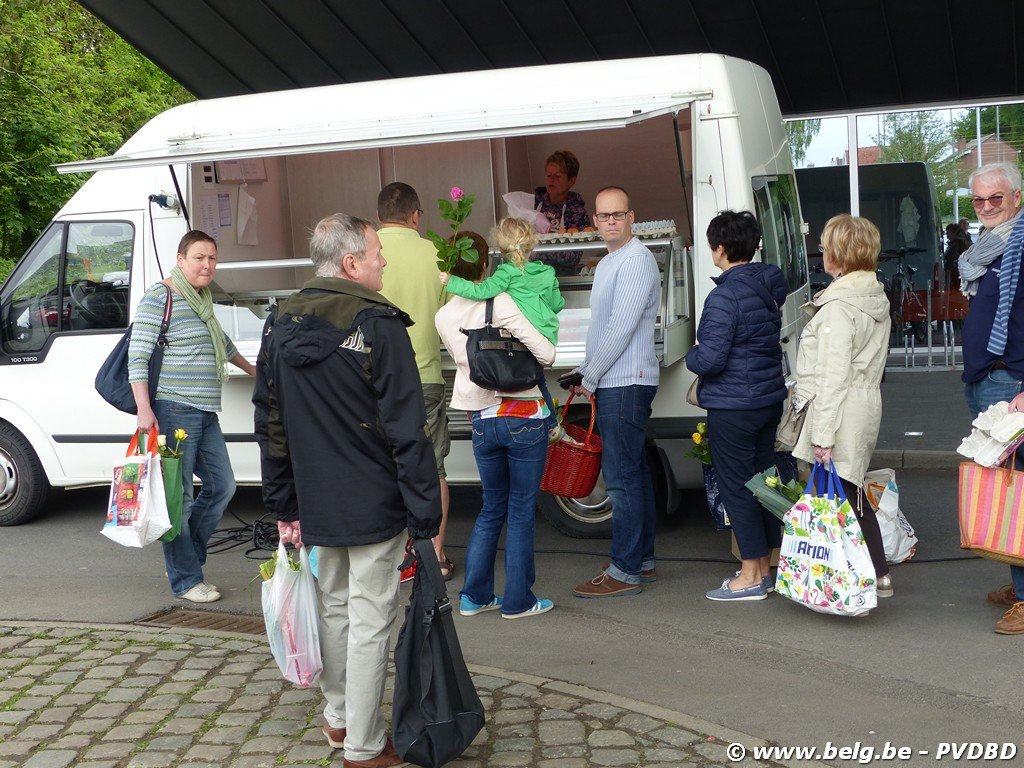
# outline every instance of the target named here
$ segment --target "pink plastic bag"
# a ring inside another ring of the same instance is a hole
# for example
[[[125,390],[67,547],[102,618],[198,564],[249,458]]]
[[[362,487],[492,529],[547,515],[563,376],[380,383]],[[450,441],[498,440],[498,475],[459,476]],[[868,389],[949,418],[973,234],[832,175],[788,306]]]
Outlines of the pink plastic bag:
[[[305,547],[299,550],[298,569],[288,554],[282,542],[278,548],[273,577],[262,584],[262,606],[271,652],[285,679],[302,687],[308,687],[316,682],[322,670],[322,660],[319,641],[316,586]]]

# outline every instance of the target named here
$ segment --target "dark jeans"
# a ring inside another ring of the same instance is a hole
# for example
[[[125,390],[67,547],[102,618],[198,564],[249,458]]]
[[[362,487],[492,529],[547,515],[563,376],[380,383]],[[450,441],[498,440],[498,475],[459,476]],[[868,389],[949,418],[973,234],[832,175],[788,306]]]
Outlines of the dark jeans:
[[[777,430],[783,411],[782,402],[759,409],[739,410],[709,409],[707,422],[714,469],[742,559],[756,559],[768,556],[772,548],[780,546],[782,539],[781,522],[761,505],[744,484],[756,474],[775,464],[774,444]]]
[[[845,478],[840,478],[844,492],[854,510],[863,533],[876,575],[879,578],[889,573],[889,567],[885,556],[882,536],[875,512],[869,503],[864,490]]]
[[[612,527],[611,562],[606,571],[613,579],[629,584],[641,584],[641,572],[655,569],[654,545],[656,516],[653,483],[646,459],[646,429],[651,413],[651,404],[657,392],[657,386],[632,385],[624,387],[599,388],[596,392],[597,425],[602,442],[602,470],[608,494],[612,503]]]

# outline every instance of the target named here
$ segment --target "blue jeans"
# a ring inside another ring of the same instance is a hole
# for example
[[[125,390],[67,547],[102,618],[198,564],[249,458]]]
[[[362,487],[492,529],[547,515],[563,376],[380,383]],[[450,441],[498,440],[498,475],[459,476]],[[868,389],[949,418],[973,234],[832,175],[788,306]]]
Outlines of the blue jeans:
[[[596,391],[597,424],[602,443],[602,473],[612,505],[612,529],[611,562],[605,572],[614,579],[629,584],[641,584],[641,573],[655,568],[654,545],[656,516],[653,483],[646,459],[646,429],[651,413],[651,404],[657,392],[657,386],[632,385],[624,387],[600,388]]]
[[[486,604],[494,598],[494,564],[499,537],[506,520],[508,527],[505,543],[505,583],[502,612],[506,614],[520,613],[533,607],[538,600],[532,591],[535,578],[534,547],[536,500],[546,460],[548,431],[545,420],[504,417],[482,419],[474,415],[472,421],[473,450],[482,483],[483,499],[482,507],[470,536],[466,552],[465,579],[461,594],[476,604]]]
[[[236,487],[217,413],[203,411],[177,402],[158,400],[153,405],[161,433],[167,437],[168,445],[173,448],[176,442],[172,435],[179,428],[184,429],[188,436],[181,444],[181,460],[183,483],[182,531],[173,541],[162,543],[166,570],[173,593],[180,596],[204,580],[202,568],[207,558],[207,543],[233,496]],[[198,497],[194,498],[193,474],[203,483]]]
[[[993,369],[982,380],[964,385],[966,404],[974,417],[996,402],[1011,400],[1022,391],[1022,382],[1014,377],[1004,369]],[[1010,566],[1012,580],[1018,600],[1024,600],[1024,567]],[[1024,463],[1024,447],[1017,449],[1017,463]]]

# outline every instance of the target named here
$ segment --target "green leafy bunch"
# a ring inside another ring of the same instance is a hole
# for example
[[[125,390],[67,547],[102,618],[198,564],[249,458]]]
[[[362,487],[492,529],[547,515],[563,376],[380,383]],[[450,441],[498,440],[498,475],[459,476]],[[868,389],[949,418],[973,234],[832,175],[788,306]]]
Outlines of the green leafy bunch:
[[[438,256],[437,265],[440,271],[450,272],[460,259],[469,263],[477,263],[479,256],[473,245],[473,240],[467,236],[458,237],[463,224],[471,213],[476,195],[467,194],[459,187],[455,186],[450,189],[450,200],[438,199],[438,208],[443,219],[448,222],[452,232],[450,236],[446,238],[430,230],[426,230],[426,234],[436,248]]]
[[[692,435],[693,446],[686,455],[697,459],[702,463],[708,465],[712,465],[712,458],[706,422],[698,422],[696,430]]]

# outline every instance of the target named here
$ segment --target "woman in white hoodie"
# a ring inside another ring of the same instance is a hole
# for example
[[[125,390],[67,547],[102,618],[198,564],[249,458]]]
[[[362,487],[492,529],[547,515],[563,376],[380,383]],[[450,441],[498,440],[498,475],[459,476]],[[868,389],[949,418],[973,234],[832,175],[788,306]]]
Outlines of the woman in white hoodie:
[[[812,314],[801,335],[797,363],[797,392],[813,400],[793,455],[801,460],[826,464],[833,461],[863,530],[876,573],[878,597],[891,597],[893,589],[877,519],[862,490],[863,480],[877,440],[881,418],[880,384],[887,356],[890,331],[890,304],[875,273],[880,246],[879,230],[867,219],[843,214],[828,220],[820,239],[825,271],[835,279],[806,306]]]

